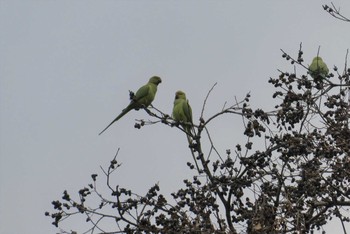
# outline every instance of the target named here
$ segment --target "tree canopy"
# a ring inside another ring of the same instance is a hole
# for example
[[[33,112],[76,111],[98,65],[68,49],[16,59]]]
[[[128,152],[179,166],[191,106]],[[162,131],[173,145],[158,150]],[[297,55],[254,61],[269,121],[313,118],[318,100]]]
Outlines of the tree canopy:
[[[67,220],[82,214],[89,226],[85,233],[306,233],[321,229],[332,219],[338,219],[346,234],[345,222],[350,222],[349,208],[350,204],[350,127],[349,123],[350,111],[350,69],[347,65],[347,56],[343,68],[333,67],[323,79],[313,78],[310,74],[309,66],[304,62],[301,44],[296,58],[282,50],[282,57],[292,65],[290,71],[281,71],[267,81],[273,86],[274,92],[270,94],[277,104],[267,109],[251,107],[251,94],[247,94],[241,101],[234,100],[232,104],[224,107],[221,111],[208,118],[203,116],[207,101],[214,87],[210,90],[204,102],[199,120],[192,123],[177,122],[168,114],[154,107],[144,109],[152,117],[152,121],[141,120],[135,123],[136,128],[151,127],[155,124],[161,124],[167,127],[180,129],[189,139],[189,150],[201,169],[196,169],[195,162],[188,162],[188,167],[196,174],[191,178],[183,178],[183,187],[175,189],[172,194],[162,194],[158,183],[151,187],[143,196],[112,182],[112,174],[122,165],[117,161],[118,151],[108,168],[102,168],[102,174],[91,174],[92,182],[78,191],[78,199],[73,199],[70,192],[64,191],[61,199],[52,201],[54,211],[45,214],[53,219],[53,225],[60,227]],[[208,127],[214,120],[219,119],[224,115],[241,115],[244,128],[242,135],[247,140],[244,145],[236,144],[234,149],[227,149],[225,155],[220,154],[213,142]],[[99,191],[101,181],[109,190],[109,194],[104,194]],[[203,138],[209,142],[209,150],[205,152],[203,145]],[[60,229],[62,233],[77,233],[72,226],[70,231]],[[331,14],[335,12],[334,8],[324,6],[325,10]],[[322,55],[324,62],[330,64],[326,55]],[[193,131],[185,131],[188,123]],[[104,222],[109,224],[107,229]]]

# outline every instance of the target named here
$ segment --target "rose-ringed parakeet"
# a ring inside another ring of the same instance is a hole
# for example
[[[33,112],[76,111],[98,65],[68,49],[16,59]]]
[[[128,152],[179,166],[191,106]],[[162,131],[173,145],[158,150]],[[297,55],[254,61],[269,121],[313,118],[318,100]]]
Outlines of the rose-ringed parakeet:
[[[185,93],[182,91],[176,91],[175,96],[174,105],[172,115],[174,119],[175,120],[179,122],[183,128],[187,136],[188,142],[191,146],[192,142],[191,135],[191,131],[193,128],[192,110],[186,97]],[[191,152],[198,171],[199,172],[200,171],[192,148],[191,147]]]
[[[314,80],[317,81],[321,81],[324,79],[325,79],[329,72],[329,70],[327,66],[323,61],[321,57],[317,56],[316,56],[309,67],[309,73]]]
[[[100,135],[115,122],[117,121],[131,110],[133,109],[138,110],[141,108],[145,108],[149,106],[151,104],[155,97],[157,91],[157,87],[160,82],[161,84],[161,78],[157,76],[154,76],[150,78],[148,83],[140,88],[138,90],[135,95],[132,96],[130,104],[124,109],[122,111],[106,128],[99,133],[99,135]]]

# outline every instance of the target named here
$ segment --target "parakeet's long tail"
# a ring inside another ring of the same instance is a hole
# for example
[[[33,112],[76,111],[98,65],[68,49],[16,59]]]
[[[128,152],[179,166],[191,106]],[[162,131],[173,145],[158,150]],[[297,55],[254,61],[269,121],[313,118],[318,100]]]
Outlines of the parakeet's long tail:
[[[108,126],[99,133],[100,136],[105,130],[106,130],[115,122],[117,121],[130,111],[132,108],[129,106],[123,110]]]

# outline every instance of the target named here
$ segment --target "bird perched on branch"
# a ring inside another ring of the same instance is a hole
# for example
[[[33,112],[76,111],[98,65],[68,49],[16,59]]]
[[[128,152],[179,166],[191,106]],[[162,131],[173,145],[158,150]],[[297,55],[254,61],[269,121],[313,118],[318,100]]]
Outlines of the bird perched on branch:
[[[189,145],[192,145],[192,138],[191,140],[193,126],[192,111],[192,109],[187,99],[186,98],[186,94],[182,91],[176,91],[175,96],[174,105],[172,115],[174,119],[174,120],[178,121],[183,128],[187,136],[187,138]],[[200,171],[192,148],[191,147],[191,152],[198,171],[199,172]]]
[[[156,76],[152,76],[149,80],[147,84],[138,89],[138,90],[135,95],[130,95],[131,102],[130,103],[106,128],[102,130],[99,134],[100,135],[115,122],[117,121],[131,110],[136,109],[134,110],[138,110],[141,108],[145,108],[149,106],[151,104],[155,97],[157,90],[157,86],[162,82],[160,77]]]
[[[317,81],[321,81],[324,79],[325,79],[329,72],[329,70],[327,66],[323,61],[321,57],[317,56],[316,56],[309,67],[309,73],[314,80]]]

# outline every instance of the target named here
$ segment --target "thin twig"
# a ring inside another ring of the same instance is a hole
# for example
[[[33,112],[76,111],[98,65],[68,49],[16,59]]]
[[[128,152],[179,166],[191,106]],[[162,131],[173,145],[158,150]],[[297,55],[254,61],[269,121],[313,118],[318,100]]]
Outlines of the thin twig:
[[[201,113],[201,119],[203,119],[204,110],[206,105],[207,100],[210,94],[214,88],[217,84],[217,81],[211,88],[208,92],[204,101]]]

